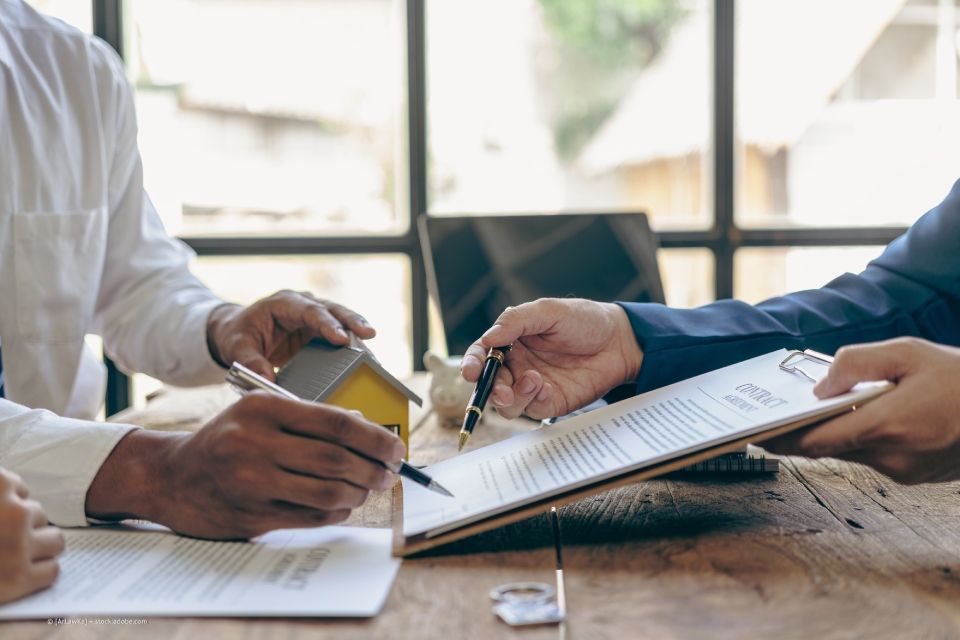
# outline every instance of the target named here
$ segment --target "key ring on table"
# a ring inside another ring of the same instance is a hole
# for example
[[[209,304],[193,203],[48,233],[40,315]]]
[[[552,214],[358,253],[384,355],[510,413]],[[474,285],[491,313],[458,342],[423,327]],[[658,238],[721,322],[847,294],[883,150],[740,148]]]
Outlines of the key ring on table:
[[[555,588],[545,583],[537,582],[515,582],[498,586],[490,591],[489,595],[491,599],[497,602],[521,602],[536,603],[548,601],[554,597],[556,593]]]

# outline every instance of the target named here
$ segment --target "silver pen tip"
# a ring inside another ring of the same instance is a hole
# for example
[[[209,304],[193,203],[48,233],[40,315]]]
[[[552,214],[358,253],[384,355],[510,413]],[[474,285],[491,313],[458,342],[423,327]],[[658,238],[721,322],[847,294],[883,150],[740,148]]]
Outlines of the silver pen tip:
[[[432,480],[428,486],[428,487],[436,492],[451,498],[455,496],[452,493],[436,481],[436,480]]]

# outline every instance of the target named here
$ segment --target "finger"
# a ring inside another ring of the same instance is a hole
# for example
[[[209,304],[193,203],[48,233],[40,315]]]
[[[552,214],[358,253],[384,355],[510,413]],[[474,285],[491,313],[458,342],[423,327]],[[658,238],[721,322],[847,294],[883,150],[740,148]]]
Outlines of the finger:
[[[29,494],[27,486],[19,475],[11,471],[1,468],[0,469],[0,487],[7,486],[11,488],[16,495],[23,499],[27,498]]]
[[[540,420],[556,416],[567,411],[562,411],[557,408],[557,398],[556,389],[550,382],[545,382],[537,395],[528,405],[525,411],[526,415],[534,419]]]
[[[271,381],[275,381],[275,373],[273,365],[265,356],[260,349],[246,341],[235,347],[234,354],[236,361]]]
[[[302,318],[305,326],[316,335],[322,336],[329,343],[337,345],[345,345],[349,343],[349,335],[340,321],[325,307],[312,302],[304,311]]]
[[[303,475],[332,480],[343,480],[366,490],[385,490],[395,485],[396,477],[384,467],[345,448],[329,443],[289,434],[281,434],[278,444],[284,453],[283,459],[277,461],[282,468]]]
[[[65,539],[60,529],[56,527],[47,526],[33,531],[31,559],[35,562],[54,558],[60,555],[65,550]]]
[[[30,527],[34,529],[48,526],[48,520],[44,511],[41,505],[38,501],[30,499],[26,499],[23,504],[29,514]]]
[[[496,382],[490,394],[490,402],[499,409],[511,406],[516,402],[516,396],[511,385]]]
[[[376,336],[376,331],[368,321],[360,314],[348,308],[336,303],[327,302],[327,306],[331,314],[338,320],[348,329],[363,339],[369,339]]]
[[[367,498],[370,492],[346,482],[331,480],[320,479],[292,473],[284,473],[279,483],[273,488],[272,495],[273,499],[319,510],[330,510],[351,509],[361,506]]]
[[[331,344],[344,345],[349,342],[349,336],[340,321],[335,318],[327,308],[325,304],[303,293],[288,292],[279,302],[271,307],[271,312],[274,318],[283,329],[289,332],[293,332],[307,329],[315,336],[319,335]]]
[[[848,391],[859,382],[881,380],[897,380],[908,370],[909,362],[902,349],[892,348],[889,342],[849,346],[839,350],[826,376],[814,387],[814,393],[820,398],[831,397]]]
[[[34,563],[29,567],[25,590],[22,595],[28,595],[46,588],[53,584],[59,574],[60,568],[56,559],[47,559]]]
[[[461,362],[461,374],[468,382],[475,382],[479,379],[486,357],[488,349],[482,346],[478,340],[472,344],[467,350]]]
[[[265,422],[280,425],[289,432],[326,441],[346,447],[369,458],[383,462],[399,462],[406,453],[402,440],[388,430],[353,413],[330,405],[299,401],[266,393],[254,392],[243,397],[244,409],[258,413]]]
[[[509,308],[500,315],[493,326],[485,332],[478,342],[482,346],[487,348],[512,344],[524,336],[539,335],[548,332],[556,324],[557,316],[554,300],[544,299]]]
[[[530,370],[521,375],[511,389],[513,397],[513,402],[506,406],[498,406],[498,413],[507,418],[512,419],[518,417],[526,411],[527,407],[541,391],[544,383],[543,379],[538,372]]]

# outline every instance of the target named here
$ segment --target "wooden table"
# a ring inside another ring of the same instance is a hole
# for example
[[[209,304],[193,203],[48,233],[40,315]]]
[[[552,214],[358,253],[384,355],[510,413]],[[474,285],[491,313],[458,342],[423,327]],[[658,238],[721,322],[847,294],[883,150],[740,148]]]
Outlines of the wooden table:
[[[615,490],[561,509],[569,614],[565,638],[943,638],[960,637],[960,483],[903,487],[864,467],[839,462],[784,458],[778,476],[731,481],[713,478],[694,480],[663,479]],[[561,638],[557,626],[511,630],[492,615],[487,591],[498,584],[525,579],[553,583],[554,554],[549,520],[542,516],[467,540],[424,557],[405,560],[383,611],[376,619],[336,621],[152,619],[146,626],[49,627],[44,623],[0,624],[0,637],[10,640],[56,638],[246,638],[262,640],[312,638]],[[156,428],[194,428],[235,397],[221,387],[162,395],[143,412],[127,412],[122,418]],[[456,431],[440,427],[429,415],[412,432],[412,461],[429,464],[455,452]],[[389,493],[377,494],[351,517],[351,525],[389,527]],[[479,427],[470,445],[486,444],[528,427],[529,423],[492,419]]]

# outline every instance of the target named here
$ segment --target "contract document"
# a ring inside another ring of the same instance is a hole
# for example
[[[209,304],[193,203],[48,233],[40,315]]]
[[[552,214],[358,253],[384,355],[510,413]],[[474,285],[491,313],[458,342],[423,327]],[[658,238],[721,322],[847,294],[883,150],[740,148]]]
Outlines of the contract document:
[[[828,366],[804,361],[802,373],[784,371],[778,366],[790,352],[781,350],[658,389],[467,453],[428,467],[424,470],[450,490],[456,498],[441,497],[404,479],[402,535],[407,546],[414,536],[422,541],[559,495],[578,497],[574,489],[603,486],[605,482],[669,461],[690,459],[691,455],[751,437],[758,441],[779,427],[803,426],[879,395],[893,385],[883,382],[861,384],[844,396],[818,401],[813,392],[815,378],[825,374]],[[394,552],[406,553],[402,546]]]
[[[65,529],[66,551],[60,560],[61,574],[51,588],[0,608],[0,620],[85,616],[348,617],[374,617],[382,607],[401,562],[390,555],[390,530],[346,527],[274,531],[250,542],[214,542],[181,537],[159,527],[152,526],[135,529]]]

